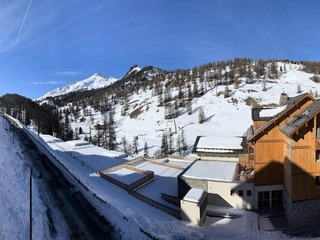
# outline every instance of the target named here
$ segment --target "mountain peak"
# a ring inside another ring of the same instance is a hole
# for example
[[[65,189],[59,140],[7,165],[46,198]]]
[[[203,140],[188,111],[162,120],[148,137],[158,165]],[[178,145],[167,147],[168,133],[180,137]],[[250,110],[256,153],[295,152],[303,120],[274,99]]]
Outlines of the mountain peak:
[[[98,73],[94,73],[91,77],[102,77],[101,73],[97,72]]]
[[[108,86],[112,84],[118,80],[118,79],[110,77],[104,77],[98,72],[96,73],[95,73],[89,77],[83,80],[74,82],[62,87],[58,88],[55,89],[47,93],[41,97],[36,100],[42,100],[49,97],[53,97],[61,95],[64,95],[72,92],[88,90],[103,88]]]

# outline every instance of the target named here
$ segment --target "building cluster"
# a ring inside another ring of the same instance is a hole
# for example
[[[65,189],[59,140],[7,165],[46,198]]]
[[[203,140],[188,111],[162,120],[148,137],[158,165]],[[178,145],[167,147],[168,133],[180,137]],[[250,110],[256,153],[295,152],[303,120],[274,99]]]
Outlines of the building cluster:
[[[298,230],[303,228],[320,226],[320,100],[316,100],[313,96],[307,93],[292,98],[283,93],[280,98],[279,106],[275,108],[252,108],[252,115],[253,124],[249,128],[245,137],[231,137],[227,138],[209,137],[197,137],[193,151],[201,158],[194,162],[178,176],[178,190],[181,201],[181,218],[201,225],[207,213],[208,206],[214,205],[251,210],[283,210],[285,214],[291,229]]]
[[[309,93],[290,98],[285,94],[281,95],[279,106],[272,108],[252,108],[252,125],[248,128],[246,136],[198,136],[195,141],[193,151],[197,157],[181,159],[174,156],[160,159],[128,158],[125,154],[96,147],[85,141],[81,140],[65,142],[51,137],[43,140],[55,151],[62,151],[69,166],[79,165],[91,172],[95,172],[102,178],[120,187],[133,196],[180,219],[202,225],[207,215],[211,214],[212,206],[218,206],[244,210],[284,212],[290,228],[296,230],[320,226],[320,100],[317,100]]]

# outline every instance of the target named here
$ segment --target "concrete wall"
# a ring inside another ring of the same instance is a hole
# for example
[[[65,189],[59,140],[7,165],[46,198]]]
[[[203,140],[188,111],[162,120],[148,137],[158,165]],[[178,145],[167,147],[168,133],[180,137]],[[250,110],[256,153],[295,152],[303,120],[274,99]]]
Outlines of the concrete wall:
[[[187,193],[191,188],[197,188],[205,190],[208,194],[208,204],[213,205],[225,206],[230,207],[242,209],[252,209],[254,204],[254,188],[253,182],[227,182],[211,181],[200,179],[192,179],[181,176],[178,179],[179,198],[182,199]],[[243,196],[239,196],[239,192],[241,189],[243,192]],[[247,196],[247,191],[251,191],[251,196]],[[231,196],[231,190],[234,190],[235,194]]]
[[[253,209],[254,190],[254,186],[252,182],[231,182],[233,183],[225,182],[219,182],[209,181],[207,190],[208,194],[208,204],[213,205],[217,205],[231,207],[238,209]],[[239,191],[242,191],[243,196],[239,196]],[[251,196],[248,196],[249,191],[251,192]],[[231,194],[231,190],[235,191]]]
[[[181,173],[178,178],[178,197],[181,199],[185,198],[184,197],[188,192],[191,188],[195,188],[202,189],[206,191],[207,191],[207,180],[200,179],[196,179],[186,178],[182,176],[181,177]],[[182,174],[184,173],[183,171]]]
[[[202,225],[206,215],[207,195],[205,194],[199,203],[192,202],[184,200],[182,200],[180,201],[181,209],[181,218],[182,220],[186,220],[199,225]]]

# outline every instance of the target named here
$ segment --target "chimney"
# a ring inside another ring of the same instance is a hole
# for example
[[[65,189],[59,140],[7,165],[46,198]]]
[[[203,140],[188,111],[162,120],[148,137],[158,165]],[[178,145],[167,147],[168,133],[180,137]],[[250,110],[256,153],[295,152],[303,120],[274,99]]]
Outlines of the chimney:
[[[285,93],[281,93],[280,97],[279,106],[282,106],[286,104],[289,98],[287,94]]]

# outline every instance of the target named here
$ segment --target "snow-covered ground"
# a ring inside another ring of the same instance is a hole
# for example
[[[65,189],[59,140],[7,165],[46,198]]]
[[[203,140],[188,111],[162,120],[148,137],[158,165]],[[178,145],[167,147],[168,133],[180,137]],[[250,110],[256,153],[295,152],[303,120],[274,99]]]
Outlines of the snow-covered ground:
[[[23,149],[22,150],[19,143],[16,138],[13,144],[12,134],[7,127],[6,120],[0,116],[0,153],[1,151],[0,163],[0,239],[29,239],[29,216],[30,211],[29,206],[29,181],[30,165],[29,160]],[[50,239],[48,224],[48,220],[46,214],[46,208],[41,201],[36,183],[37,179],[33,179],[33,235],[34,239]]]
[[[107,181],[99,177],[88,168],[75,159],[74,156],[79,157],[77,150],[70,143],[63,143],[64,151],[59,150],[56,146],[57,143],[62,144],[58,139],[47,135],[39,137],[34,134],[32,135],[45,145],[47,143],[46,149],[52,154],[94,194],[87,194],[87,196],[92,203],[100,202],[96,206],[99,212],[107,218],[121,232],[123,239],[146,239],[150,238],[141,232],[145,232],[158,239],[282,239],[287,237],[277,232],[265,232],[259,230],[259,219],[256,213],[226,208],[216,208],[210,210],[217,214],[227,213],[237,215],[237,218],[231,219],[208,217],[203,227],[200,227],[189,222],[179,220],[135,198],[122,189]],[[105,149],[92,147],[91,154],[81,156],[82,160],[88,159],[94,166],[95,160],[103,156]],[[151,196],[157,192],[168,191],[172,185],[169,181],[160,186],[156,186],[152,188],[144,188],[145,194]],[[157,173],[163,175],[168,174],[168,179],[177,175],[163,168],[156,167],[155,170],[165,170],[165,173]],[[120,159],[113,159],[104,156],[107,166],[109,161],[117,161]],[[101,201],[96,201],[96,196],[108,203],[101,204]],[[147,169],[149,164],[141,164]],[[263,224],[270,225],[270,221]]]

